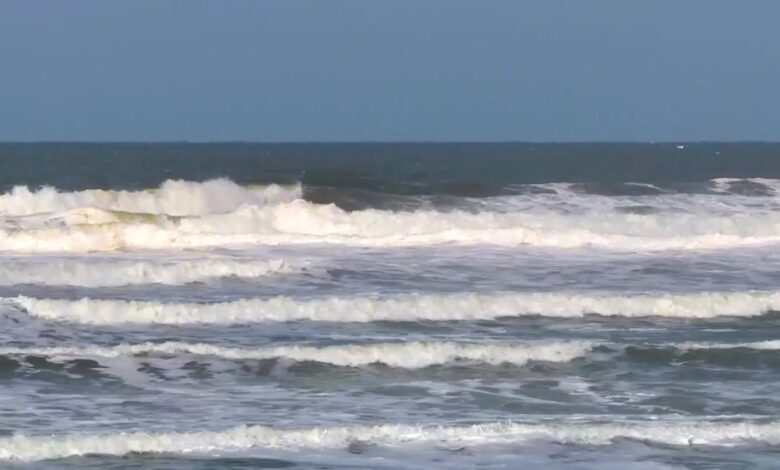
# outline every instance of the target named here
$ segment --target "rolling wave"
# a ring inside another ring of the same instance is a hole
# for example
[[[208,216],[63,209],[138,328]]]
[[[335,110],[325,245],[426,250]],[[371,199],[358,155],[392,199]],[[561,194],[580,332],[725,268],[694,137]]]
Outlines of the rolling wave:
[[[0,285],[7,286],[26,284],[95,287],[112,287],[129,285],[152,284],[181,285],[226,277],[257,278],[266,276],[303,270],[308,266],[307,262],[283,259],[257,260],[244,260],[224,258],[207,258],[190,260],[162,261],[130,260],[107,260],[99,262],[87,262],[76,260],[48,260],[35,262],[15,262],[10,260],[0,265]]]
[[[721,193],[732,194],[769,195],[775,196],[780,195],[780,179],[754,177],[756,178],[737,178],[724,177],[711,180],[710,183],[714,191]]]
[[[158,190],[136,191],[87,190],[65,194],[49,187],[34,191],[20,186],[0,196],[0,252],[65,252],[192,248],[250,244],[292,244],[309,243],[366,246],[404,246],[446,244],[495,244],[509,246],[526,245],[559,248],[595,247],[618,250],[701,250],[780,243],[780,205],[776,198],[710,194],[666,194],[634,197],[587,195],[567,188],[571,185],[553,183],[551,193],[465,199],[445,211],[427,208],[399,211],[371,209],[348,211],[331,204],[317,204],[303,199],[302,187],[243,187],[223,178],[199,183],[167,180]],[[738,183],[724,180],[715,183],[726,188]]]
[[[311,449],[345,449],[356,443],[393,447],[416,446],[440,446],[521,445],[541,441],[569,444],[608,445],[618,439],[626,439],[677,446],[729,446],[761,443],[775,445],[780,443],[780,423],[774,421],[761,423],[705,420],[689,421],[660,420],[656,421],[632,421],[613,423],[598,423],[578,421],[557,421],[538,423],[501,422],[459,426],[422,426],[399,424],[368,426],[318,427],[304,428],[280,428],[252,425],[244,425],[222,431],[176,432],[126,432],[111,434],[74,434],[47,436],[16,435],[0,439],[0,459],[11,461],[34,461],[65,458],[90,454],[119,456],[133,453],[208,454],[240,451],[255,448],[290,450]]]
[[[186,355],[209,357],[232,361],[255,360],[280,360],[284,364],[294,362],[313,362],[340,367],[360,367],[377,364],[399,369],[418,369],[434,366],[460,365],[464,363],[523,366],[532,361],[555,362],[567,362],[594,354],[590,359],[612,361],[619,357],[664,365],[677,363],[702,362],[732,366],[768,365],[775,367],[778,359],[761,353],[780,351],[780,340],[742,343],[712,343],[620,344],[587,340],[561,340],[520,342],[419,341],[366,343],[319,346],[295,344],[258,347],[235,347],[204,343],[191,343],[174,341],[135,343],[124,343],[110,346],[0,347],[0,356],[41,356],[58,359],[83,358],[160,357],[165,358]]]
[[[310,361],[338,366],[357,367],[372,364],[383,364],[395,368],[414,369],[465,361],[496,365],[503,364],[524,365],[530,361],[565,362],[584,355],[592,348],[591,343],[582,341],[536,343],[519,344],[497,343],[425,342],[415,342],[338,345],[320,347],[295,345],[258,348],[247,348],[225,347],[202,343],[165,342],[159,343],[126,344],[110,347],[95,347],[0,348],[0,355],[35,355],[65,357],[105,357],[110,358],[141,355],[166,355],[189,354],[217,357],[232,360],[246,360],[283,359],[297,362]]]
[[[21,252],[64,252],[195,248],[227,245],[260,244],[270,245],[307,243],[383,247],[448,244],[491,244],[509,246],[525,245],[558,248],[593,247],[618,250],[701,250],[756,246],[780,242],[780,213],[749,213],[730,216],[686,214],[570,214],[547,212],[440,212],[432,211],[398,212],[371,210],[348,212],[331,205],[317,205],[301,200],[269,206],[243,206],[230,213],[188,217],[119,213],[92,208],[8,222],[0,230],[0,251]]]
[[[66,211],[79,208],[97,208],[112,211],[146,214],[164,214],[178,216],[189,216],[229,212],[245,204],[256,205],[265,205],[290,201],[301,197],[302,193],[300,186],[288,187],[274,185],[255,187],[241,186],[225,178],[198,182],[171,180],[165,181],[159,188],[151,190],[131,191],[94,189],[72,192],[61,192],[52,187],[45,187],[35,190],[22,186],[15,187],[8,193],[0,194],[0,215],[11,216],[19,216]]]
[[[607,316],[635,317],[656,316],[680,318],[711,318],[725,316],[749,317],[780,309],[780,292],[708,292],[692,294],[593,295],[568,293],[524,293],[432,295],[410,294],[386,298],[335,297],[311,300],[297,300],[286,296],[267,299],[247,299],[218,303],[163,303],[150,301],[100,300],[86,298],[75,300],[42,299],[20,296],[3,300],[25,310],[29,315],[49,320],[99,325],[124,324],[233,324],[300,321],[344,322],[489,320],[504,317],[537,315],[547,317],[574,318],[592,314]]]

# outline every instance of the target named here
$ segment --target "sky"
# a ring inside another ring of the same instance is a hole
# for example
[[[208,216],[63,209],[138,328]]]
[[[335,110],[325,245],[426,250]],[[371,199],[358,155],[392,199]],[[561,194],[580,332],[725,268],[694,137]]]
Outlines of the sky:
[[[0,0],[0,141],[22,141],[546,141],[780,140],[780,3],[776,0],[506,0],[232,0],[228,1],[170,0]]]

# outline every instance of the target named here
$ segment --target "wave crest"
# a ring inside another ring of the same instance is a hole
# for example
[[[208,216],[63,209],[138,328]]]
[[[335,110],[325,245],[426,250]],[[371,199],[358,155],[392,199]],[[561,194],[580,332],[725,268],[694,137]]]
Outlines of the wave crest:
[[[593,295],[558,293],[472,294],[428,295],[407,294],[383,299],[354,297],[301,300],[285,297],[267,299],[246,299],[228,302],[206,304],[190,303],[165,303],[146,301],[100,300],[85,298],[78,300],[39,299],[22,296],[5,300],[22,307],[29,315],[49,320],[101,325],[133,323],[140,324],[234,324],[297,321],[355,322],[392,321],[441,321],[488,320],[503,317],[538,315],[550,317],[573,318],[592,314],[629,317],[658,316],[684,318],[712,318],[722,316],[749,317],[780,309],[780,292],[710,292],[693,294]]]
[[[201,343],[166,342],[160,343],[124,344],[112,347],[0,348],[0,354],[78,357],[89,356],[110,358],[151,354],[165,355],[188,354],[211,356],[232,360],[245,360],[284,359],[298,362],[309,361],[348,367],[358,367],[373,364],[382,364],[396,368],[413,369],[464,361],[496,365],[503,364],[524,365],[530,361],[567,362],[585,354],[593,347],[590,342],[578,341],[518,344],[502,343],[414,342],[336,345],[322,347],[294,345],[248,349],[250,348],[225,347]]]
[[[753,443],[766,443],[774,445],[780,443],[780,422],[759,423],[697,420],[693,421],[634,421],[614,424],[564,421],[527,424],[512,422],[478,424],[467,426],[423,426],[396,424],[368,426],[319,427],[291,429],[243,425],[225,431],[177,432],[126,432],[114,434],[42,436],[17,435],[0,439],[0,460],[35,461],[92,454],[121,456],[131,453],[207,454],[259,448],[291,450],[306,449],[345,449],[355,442],[362,442],[389,447],[401,447],[411,445],[465,445],[474,446],[495,444],[518,445],[540,441],[594,445],[607,445],[618,439],[626,439],[680,446],[702,445],[711,446],[728,446]]]
[[[52,187],[45,187],[35,190],[22,186],[14,187],[10,192],[0,195],[0,215],[19,216],[66,211],[78,208],[90,207],[113,211],[147,214],[165,214],[177,216],[187,216],[229,212],[245,204],[256,205],[265,205],[283,202],[288,202],[301,197],[302,193],[300,186],[286,187],[275,185],[251,187],[241,186],[227,179],[221,178],[200,182],[192,182],[180,180],[166,180],[158,189],[135,191],[94,189],[72,192],[62,192]]]
[[[526,245],[557,248],[595,247],[618,250],[699,250],[761,245],[780,242],[780,216],[775,198],[757,198],[714,194],[619,197],[587,195],[561,189],[568,185],[554,184],[553,195],[536,193],[476,199],[460,199],[445,211],[422,205],[413,210],[398,211],[371,209],[348,211],[333,204],[317,204],[303,199],[303,188],[272,185],[263,187],[241,186],[224,178],[202,182],[166,181],[157,190],[133,191],[89,190],[65,193],[49,187],[35,190],[20,186],[0,196],[0,251],[35,252],[66,252],[150,249],[180,249],[249,244],[293,244],[308,243],[383,247],[443,244],[493,244],[509,246]],[[715,183],[730,186],[737,183],[724,180]]]
[[[26,284],[95,287],[115,287],[128,285],[151,284],[180,285],[228,277],[255,278],[303,270],[308,266],[309,262],[283,259],[257,260],[247,260],[210,257],[203,259],[161,261],[131,260],[107,260],[99,262],[83,262],[76,260],[46,260],[42,262],[19,263],[10,260],[0,265],[0,284],[5,286]]]
[[[273,245],[306,243],[381,247],[447,244],[488,244],[510,246],[525,245],[556,248],[576,248],[588,246],[616,250],[700,250],[756,246],[780,242],[780,215],[753,215],[722,217],[711,216],[614,214],[610,216],[565,215],[561,214],[437,212],[432,211],[396,212],[373,210],[347,212],[331,205],[323,206],[298,200],[270,206],[243,206],[228,214],[211,214],[194,217],[175,217],[161,215],[115,212],[92,208],[75,209],[68,212],[9,221],[0,230],[0,250],[16,252],[67,252],[151,249],[180,249],[252,244]]]

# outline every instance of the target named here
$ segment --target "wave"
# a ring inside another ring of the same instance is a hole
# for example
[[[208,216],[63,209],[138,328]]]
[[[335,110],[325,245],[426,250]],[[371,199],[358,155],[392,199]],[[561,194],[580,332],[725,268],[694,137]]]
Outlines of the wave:
[[[178,260],[166,262],[137,260],[106,260],[98,262],[84,262],[77,260],[54,260],[48,259],[43,262],[14,263],[11,259],[0,265],[0,285],[6,286],[26,284],[95,287],[111,287],[141,284],[154,284],[181,285],[196,282],[203,282],[213,279],[229,277],[254,278],[303,270],[309,265],[305,262],[281,259],[259,260],[244,260],[212,257],[206,259]]]
[[[754,369],[777,369],[780,365],[780,357],[776,354],[780,348],[780,341],[772,340],[756,342],[736,343],[687,343],[660,345],[635,345],[627,346],[622,350],[628,360],[659,365],[674,365],[685,364],[689,367],[694,367],[705,364],[728,368],[737,368],[741,370]]]
[[[719,193],[730,194],[741,194],[756,195],[775,196],[780,195],[780,179],[768,178],[734,178],[725,177],[714,179],[710,181],[713,190]]]
[[[723,343],[701,342],[688,342],[677,345],[679,349],[694,350],[719,349],[730,349],[739,348],[770,351],[773,350],[780,350],[780,340],[766,340],[764,341],[733,343]]]
[[[619,439],[626,439],[677,446],[729,446],[761,443],[773,445],[780,443],[780,422],[738,422],[707,420],[688,421],[631,421],[616,423],[571,422],[567,421],[535,423],[502,422],[459,426],[429,426],[394,424],[371,426],[314,427],[288,429],[254,425],[244,425],[223,431],[177,432],[125,432],[113,434],[74,434],[47,436],[16,435],[0,439],[0,460],[33,461],[64,458],[91,454],[120,456],[133,453],[208,454],[240,451],[255,448],[290,450],[311,449],[345,449],[357,442],[387,447],[419,446],[423,445],[436,446],[521,445],[541,441],[549,441],[562,444],[607,445]]]
[[[531,361],[566,362],[586,354],[592,347],[592,343],[581,341],[516,344],[505,343],[416,342],[338,345],[320,347],[293,345],[250,349],[246,348],[225,347],[202,343],[165,342],[161,343],[124,344],[112,347],[94,347],[0,348],[0,355],[35,355],[65,357],[105,357],[110,358],[141,355],[166,355],[188,354],[217,357],[232,360],[248,360],[280,359],[298,362],[309,361],[348,367],[357,367],[372,364],[383,364],[395,368],[414,369],[465,361],[496,365],[503,364],[524,365]]]
[[[277,185],[261,186],[241,186],[227,179],[222,178],[199,182],[191,182],[179,180],[166,180],[158,189],[135,191],[123,191],[92,189],[73,192],[61,192],[52,187],[45,187],[35,190],[22,186],[15,187],[8,193],[0,194],[0,215],[17,216],[65,211],[78,208],[97,208],[113,211],[148,214],[165,214],[179,216],[198,215],[229,212],[245,204],[256,205],[265,205],[290,201],[301,197],[302,191],[301,186],[287,187]]]
[[[35,191],[20,186],[0,196],[0,252],[67,252],[160,249],[179,249],[250,244],[292,244],[309,243],[383,247],[446,244],[493,244],[509,246],[526,245],[557,248],[593,247],[618,250],[701,250],[780,243],[780,203],[774,198],[758,198],[735,194],[666,194],[631,196],[608,196],[580,193],[570,184],[556,183],[541,186],[549,192],[482,198],[462,198],[448,204],[449,210],[436,210],[425,203],[412,210],[389,210],[367,209],[349,211],[332,204],[318,204],[305,200],[302,187],[243,187],[223,178],[204,182],[166,181],[159,189],[142,191],[90,190],[68,193],[46,188]],[[718,180],[713,184],[731,187],[738,183]]]
[[[702,182],[693,181],[639,182],[612,182],[566,183],[562,182],[512,185],[508,189],[521,194],[541,192],[569,197],[576,196],[627,196],[642,197],[649,196],[652,200],[656,195],[664,198],[669,195],[698,196],[721,196],[719,200],[723,201],[723,196],[752,196],[755,201],[755,196],[773,196],[780,195],[780,179],[756,177],[749,178],[727,177],[721,177]]]
[[[43,356],[53,358],[77,358],[164,357],[187,355],[210,357],[233,361],[254,360],[280,360],[284,364],[291,362],[314,362],[340,367],[360,367],[376,364],[402,369],[412,369],[468,363],[523,366],[532,361],[555,362],[567,362],[588,356],[592,352],[596,352],[596,358],[612,360],[617,353],[629,359],[666,365],[679,362],[702,362],[732,366],[776,365],[775,359],[759,353],[780,350],[780,340],[745,343],[693,343],[642,345],[626,345],[586,340],[568,340],[564,341],[486,342],[417,341],[317,346],[295,344],[254,348],[221,346],[213,344],[169,341],[157,343],[149,342],[134,344],[125,343],[113,346],[0,347],[0,356]]]
[[[306,243],[388,247],[443,244],[491,244],[509,246],[526,245],[557,248],[593,247],[618,250],[699,250],[761,245],[780,242],[780,213],[749,213],[740,215],[654,214],[647,215],[626,213],[586,214],[568,214],[553,212],[484,212],[474,213],[458,210],[450,212],[423,211],[399,212],[372,210],[348,212],[331,205],[317,205],[301,200],[269,206],[243,206],[231,213],[184,217],[120,213],[91,208],[13,221],[0,228],[0,251],[25,252],[66,252],[147,249],[179,249],[248,244],[297,244]]]
[[[298,321],[302,320],[332,322],[491,320],[503,317],[538,315],[549,317],[574,318],[592,314],[627,317],[658,316],[680,318],[711,318],[725,316],[749,317],[780,309],[780,292],[709,292],[693,294],[594,295],[557,293],[460,294],[438,295],[407,294],[387,298],[355,297],[300,300],[287,297],[277,297],[270,299],[247,299],[218,303],[162,303],[150,301],[103,300],[86,298],[75,300],[41,299],[21,296],[4,300],[25,310],[29,315],[49,320],[99,325],[124,324],[235,324]]]

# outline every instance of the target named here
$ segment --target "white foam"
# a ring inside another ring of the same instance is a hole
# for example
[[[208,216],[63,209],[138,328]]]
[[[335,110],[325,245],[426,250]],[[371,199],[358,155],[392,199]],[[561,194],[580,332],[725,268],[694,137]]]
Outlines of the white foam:
[[[112,347],[66,347],[24,348],[0,347],[0,354],[19,355],[36,355],[66,357],[116,357],[142,355],[166,355],[190,354],[216,357],[233,360],[257,359],[283,359],[295,361],[312,361],[340,366],[358,367],[378,363],[397,368],[414,369],[462,361],[477,362],[494,365],[505,364],[524,365],[530,361],[565,362],[584,355],[592,348],[592,344],[584,341],[558,342],[514,343],[415,342],[335,345],[321,347],[293,345],[258,348],[225,347],[202,343],[165,342],[161,343],[124,344]]]
[[[64,458],[89,454],[118,456],[134,453],[213,454],[241,451],[255,448],[288,450],[293,451],[305,449],[344,449],[357,442],[388,447],[439,446],[521,445],[541,441],[549,441],[568,444],[607,445],[618,439],[633,439],[645,442],[682,446],[729,446],[762,443],[775,445],[780,443],[780,423],[773,422],[670,421],[639,421],[618,423],[556,422],[529,424],[510,422],[477,424],[468,426],[426,426],[395,424],[372,426],[315,427],[311,428],[277,428],[262,426],[240,426],[223,431],[177,432],[126,432],[111,434],[76,434],[45,436],[17,435],[0,439],[0,460],[33,461]]]
[[[303,261],[279,259],[259,260],[247,260],[211,257],[202,259],[187,259],[168,261],[124,260],[109,259],[98,262],[73,259],[50,259],[39,261],[15,262],[11,260],[0,264],[0,285],[36,284],[41,285],[64,285],[94,287],[104,287],[154,283],[172,285],[179,285],[228,277],[257,278],[275,274],[292,272],[304,269],[309,264]]]
[[[207,207],[207,201],[224,199],[216,195],[201,202],[170,203],[172,207],[131,207],[127,204],[113,204],[118,207],[159,211],[150,213],[124,212],[92,206],[73,208],[58,212],[4,219],[0,229],[0,251],[42,252],[73,251],[105,251],[127,249],[174,249],[243,244],[277,244],[320,243],[365,246],[405,246],[449,243],[470,244],[528,245],[563,248],[590,246],[621,250],[711,249],[757,245],[780,242],[780,212],[769,210],[749,210],[746,206],[726,207],[720,203],[692,212],[673,207],[668,211],[650,214],[636,214],[616,211],[615,198],[590,198],[588,204],[575,211],[535,202],[524,209],[507,212],[486,211],[475,213],[459,210],[444,212],[425,210],[406,212],[371,210],[347,212],[333,205],[318,205],[299,199],[284,201],[298,193],[292,191],[274,199],[274,203],[261,204],[244,202],[239,206],[230,197]],[[219,180],[200,184],[232,187],[233,183]],[[198,215],[171,217],[170,213]],[[270,188],[260,191],[265,199]],[[250,191],[237,185],[235,191]],[[151,199],[159,198],[152,192]]]
[[[760,350],[780,350],[780,340],[767,340],[765,341],[734,343],[693,342],[687,342],[676,345],[679,349],[725,349],[742,348]]]
[[[244,187],[226,179],[222,178],[201,182],[191,182],[179,180],[166,180],[157,190],[123,191],[93,189],[73,192],[62,192],[52,187],[45,187],[35,190],[22,186],[15,187],[8,193],[0,194],[0,215],[20,216],[33,214],[59,212],[78,208],[91,207],[114,211],[153,214],[164,214],[182,216],[229,212],[245,204],[264,205],[281,202],[287,202],[301,197],[302,191],[300,186],[286,187],[275,185],[260,187]]]
[[[301,300],[285,297],[266,299],[248,299],[219,303],[163,303],[147,301],[100,300],[86,298],[78,300],[39,299],[21,296],[4,300],[21,306],[32,316],[50,320],[102,325],[130,323],[143,324],[187,324],[191,323],[232,324],[296,321],[304,320],[334,322],[487,320],[503,317],[536,315],[567,318],[580,317],[589,314],[630,317],[655,316],[686,318],[710,318],[722,316],[750,317],[780,308],[780,292],[708,292],[691,294],[593,295],[573,293],[519,293],[497,294],[401,295],[387,298],[355,297]]]

